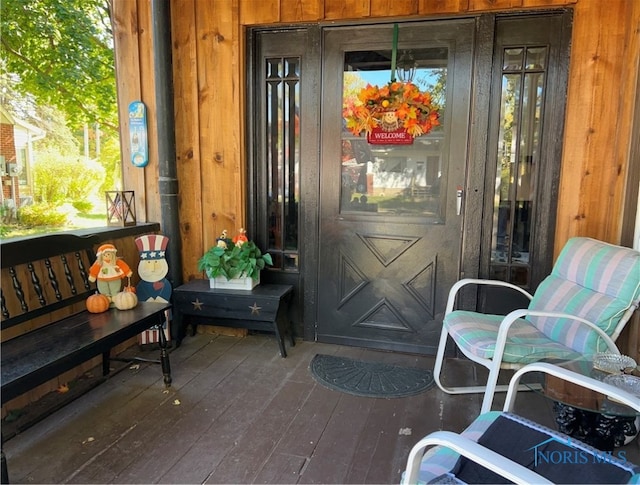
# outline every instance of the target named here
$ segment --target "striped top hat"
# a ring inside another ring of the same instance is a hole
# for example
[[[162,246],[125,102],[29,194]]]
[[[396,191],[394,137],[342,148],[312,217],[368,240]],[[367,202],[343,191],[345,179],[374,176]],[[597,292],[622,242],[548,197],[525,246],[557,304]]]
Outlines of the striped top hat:
[[[140,253],[140,260],[151,260],[164,259],[167,245],[169,240],[167,236],[151,234],[153,235],[144,235],[136,238],[135,243]]]

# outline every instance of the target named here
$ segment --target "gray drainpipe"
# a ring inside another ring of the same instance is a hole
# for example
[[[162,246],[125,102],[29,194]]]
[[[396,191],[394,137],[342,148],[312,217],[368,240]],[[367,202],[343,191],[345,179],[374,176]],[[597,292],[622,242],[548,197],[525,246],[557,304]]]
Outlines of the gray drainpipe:
[[[169,239],[166,258],[169,266],[169,273],[167,277],[174,288],[182,284],[182,268],[180,232],[178,210],[178,182],[177,177],[172,72],[171,39],[170,3],[166,0],[152,0],[151,5],[153,49],[154,59],[154,69],[157,131],[159,176],[159,192],[161,204],[161,224],[163,232]]]

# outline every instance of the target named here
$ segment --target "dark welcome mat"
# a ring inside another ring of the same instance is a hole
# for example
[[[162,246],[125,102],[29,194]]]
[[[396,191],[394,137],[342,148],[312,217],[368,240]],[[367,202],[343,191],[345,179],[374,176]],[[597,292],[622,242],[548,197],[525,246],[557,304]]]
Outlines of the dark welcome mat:
[[[434,383],[432,371],[418,368],[396,366],[382,363],[361,361],[343,357],[321,354],[316,354],[310,364],[310,370],[315,380],[327,388],[359,396],[379,398],[396,398],[414,395],[424,391],[432,387]]]

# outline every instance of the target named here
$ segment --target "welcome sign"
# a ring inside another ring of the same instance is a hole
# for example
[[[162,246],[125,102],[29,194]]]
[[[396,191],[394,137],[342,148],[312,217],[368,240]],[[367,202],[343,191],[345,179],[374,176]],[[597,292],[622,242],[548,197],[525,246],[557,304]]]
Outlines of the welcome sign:
[[[371,132],[367,134],[367,140],[369,144],[378,145],[409,145],[414,143],[414,137],[407,132],[404,128],[400,128],[393,130],[387,130],[382,127],[378,126],[372,128]]]

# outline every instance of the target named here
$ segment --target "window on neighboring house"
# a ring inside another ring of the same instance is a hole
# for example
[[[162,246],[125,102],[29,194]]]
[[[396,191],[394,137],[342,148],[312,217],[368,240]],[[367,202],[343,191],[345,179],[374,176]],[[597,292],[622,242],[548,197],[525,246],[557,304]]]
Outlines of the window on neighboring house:
[[[24,186],[28,185],[28,180],[27,157],[27,148],[16,148],[16,164],[18,171],[18,177],[19,185]]]

